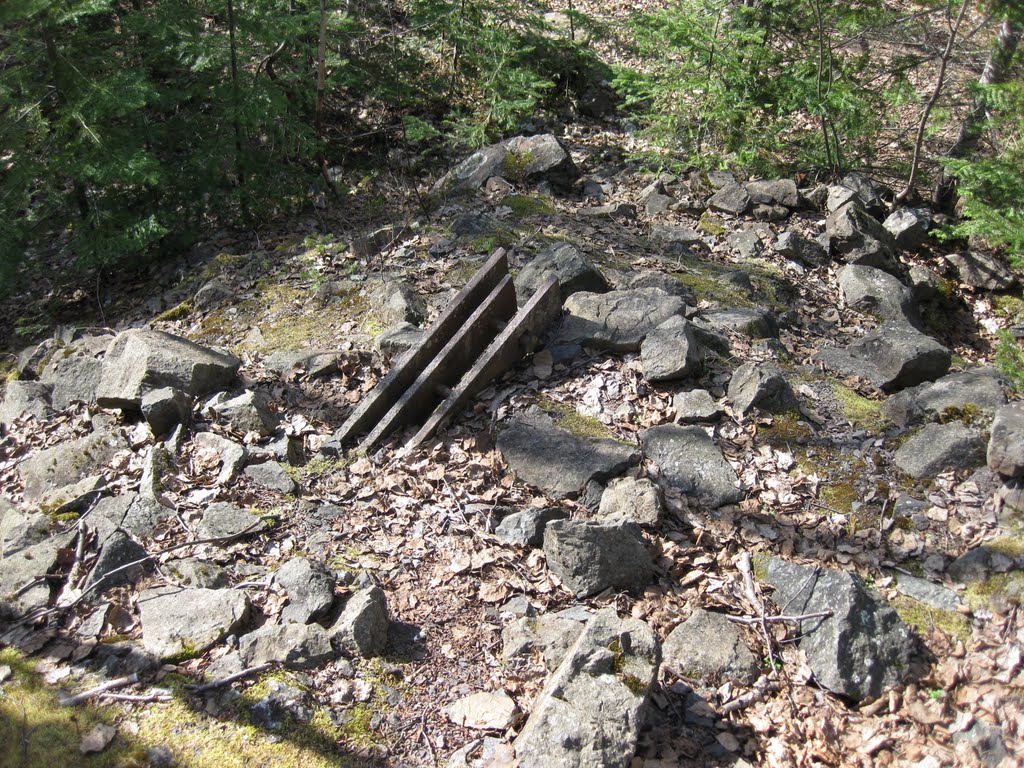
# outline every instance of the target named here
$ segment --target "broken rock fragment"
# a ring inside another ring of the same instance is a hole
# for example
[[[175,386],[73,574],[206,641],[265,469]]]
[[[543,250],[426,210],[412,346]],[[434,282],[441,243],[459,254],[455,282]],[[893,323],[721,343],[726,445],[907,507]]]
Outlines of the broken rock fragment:
[[[548,524],[544,537],[544,550],[548,566],[567,588],[579,596],[589,596],[608,588],[632,590],[646,586],[653,577],[653,564],[640,536],[638,527],[633,523],[622,521],[598,523],[559,519]]]

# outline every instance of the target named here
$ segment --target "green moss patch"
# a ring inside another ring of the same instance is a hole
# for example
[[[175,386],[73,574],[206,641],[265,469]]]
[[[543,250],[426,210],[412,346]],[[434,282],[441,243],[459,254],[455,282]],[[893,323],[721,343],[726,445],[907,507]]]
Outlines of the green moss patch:
[[[581,415],[572,407],[543,396],[536,404],[553,418],[557,426],[579,437],[591,439],[616,439],[614,433],[599,420],[593,417]]]
[[[1021,596],[1024,592],[1024,572],[1018,571],[992,575],[983,581],[970,584],[965,591],[964,595],[971,607],[976,609],[987,608],[996,603],[1004,603],[1019,605],[1021,601]]]
[[[902,620],[920,634],[925,635],[936,629],[952,638],[959,639],[965,643],[969,640],[971,632],[970,622],[965,616],[955,611],[948,611],[934,608],[909,597],[900,595],[890,602]]]
[[[535,215],[553,215],[557,212],[550,200],[539,196],[521,195],[510,195],[502,200],[501,204],[508,207],[512,210],[512,214],[517,217],[525,217]]]
[[[880,401],[872,400],[859,394],[852,389],[838,382],[831,382],[831,386],[843,417],[857,428],[876,433],[882,430],[888,422],[881,412],[882,405]]]
[[[184,301],[179,304],[171,308],[156,316],[155,320],[169,322],[186,318],[193,312],[193,307],[190,301]]]

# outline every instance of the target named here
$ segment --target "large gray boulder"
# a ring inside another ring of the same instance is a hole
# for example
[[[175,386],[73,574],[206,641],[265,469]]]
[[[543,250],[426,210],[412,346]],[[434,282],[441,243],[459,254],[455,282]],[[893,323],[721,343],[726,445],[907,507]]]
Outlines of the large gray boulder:
[[[713,210],[738,216],[744,213],[750,206],[751,198],[747,190],[740,184],[733,182],[723,186],[713,195],[708,200],[708,207]]]
[[[539,547],[543,545],[544,532],[548,524],[555,520],[567,519],[569,515],[567,511],[559,507],[548,507],[546,508],[530,508],[512,513],[503,518],[494,531],[494,535],[504,542],[525,547]]]
[[[640,353],[645,379],[654,382],[674,380],[699,375],[702,367],[702,355],[689,321],[678,315],[670,318],[649,333],[641,344]]]
[[[707,433],[699,427],[686,427],[675,425],[661,425],[646,430],[640,434],[644,454],[656,464],[666,481],[695,497],[702,506],[712,509],[741,500],[744,494],[740,488],[735,471]]]
[[[746,362],[737,369],[730,380],[727,395],[733,409],[737,414],[746,415],[755,407],[770,413],[780,413],[796,410],[799,406],[796,396],[786,378],[778,368],[754,362]]]
[[[698,608],[683,622],[677,625],[662,644],[663,668],[679,677],[716,686],[729,681],[745,684],[751,683],[758,673],[758,662],[744,642],[735,624],[729,621],[724,615]]]
[[[639,452],[632,446],[608,439],[598,439],[578,436],[556,426],[553,419],[534,406],[525,413],[517,415],[497,438],[497,448],[518,478],[557,499],[576,497],[591,479],[602,480],[615,476],[639,462]]]
[[[92,403],[104,374],[104,361],[96,357],[97,353],[82,340],[63,349],[49,361],[40,375],[40,381],[52,385],[51,403],[55,410],[63,410],[75,402]]]
[[[818,243],[794,232],[788,231],[780,234],[774,242],[773,250],[789,259],[797,261],[812,267],[825,263],[828,259],[828,252]]]
[[[801,207],[801,198],[795,181],[788,179],[777,179],[775,180],[760,180],[747,183],[745,188],[753,203],[767,205],[779,205],[791,209],[795,209]]]
[[[17,470],[24,486],[24,497],[27,502],[38,501],[49,491],[76,483],[86,477],[94,474],[119,452],[128,448],[128,443],[119,432],[94,432],[94,434],[63,442],[30,456],[19,465]]]
[[[612,480],[602,494],[597,515],[604,521],[623,520],[651,527],[658,525],[664,512],[663,498],[660,488],[648,478],[623,477]]]
[[[173,387],[194,396],[199,396],[230,387],[235,378],[240,362],[237,357],[215,351],[169,333],[143,329],[123,331],[114,339],[104,358],[102,376],[96,391],[96,401],[100,406],[137,410],[146,392],[163,387]]]
[[[579,597],[589,596],[610,588],[629,590],[639,589],[649,584],[653,577],[653,565],[650,556],[642,542],[636,524],[623,521],[598,523],[570,520],[551,521],[546,527],[544,535],[544,551],[548,566],[567,588]]]
[[[245,667],[252,667],[267,663],[281,663],[294,668],[307,668],[314,667],[332,660],[337,655],[332,646],[329,632],[316,623],[308,624],[287,623],[282,625],[269,624],[242,636],[239,643],[239,654]]]
[[[249,601],[243,591],[224,589],[197,589],[169,587],[144,590],[137,599],[145,651],[161,658],[201,653],[239,629],[248,617]]]
[[[537,700],[527,722],[513,744],[519,768],[626,768],[634,756],[648,694],[661,660],[657,639],[648,625],[633,619],[619,619],[611,607],[595,615],[570,649],[556,672],[551,676]]]
[[[894,454],[894,461],[897,467],[914,479],[931,477],[947,469],[971,468],[980,465],[984,460],[984,444],[980,431],[959,422],[952,422],[945,424],[928,424],[918,433],[906,441]]]
[[[1017,282],[1016,277],[1000,259],[995,255],[978,251],[968,251],[968,252],[945,255],[945,259],[958,273],[960,282],[973,288],[988,291],[1005,291],[1011,289]]]
[[[569,189],[580,174],[569,153],[557,138],[550,134],[533,136],[518,136],[501,143],[476,151],[441,178],[432,189],[432,194],[446,194],[453,191],[478,189],[492,176],[506,177],[517,182],[537,182],[544,179],[560,190]]]
[[[879,318],[885,321],[905,320],[917,326],[918,320],[917,311],[912,291],[893,275],[876,268],[848,263],[838,272],[838,284],[847,307]]]
[[[515,278],[515,284],[518,302],[522,306],[545,281],[549,275],[554,275],[558,281],[563,303],[571,294],[581,291],[593,293],[603,293],[611,289],[607,281],[598,269],[573,245],[566,243],[557,243],[547,247],[525,266]]]
[[[882,408],[882,414],[898,426],[907,426],[923,420],[934,420],[944,417],[956,417],[969,414],[973,410],[979,414],[994,415],[997,409],[1008,401],[1005,392],[1006,380],[1000,372],[991,368],[976,368],[965,371],[948,374],[937,380],[906,389],[888,398]]]
[[[1024,403],[1017,402],[1001,407],[996,413],[991,428],[991,434],[987,451],[987,465],[994,471],[1006,478],[1024,478]]]
[[[820,351],[814,358],[830,369],[844,375],[861,376],[882,391],[893,392],[941,377],[949,368],[951,356],[948,350],[931,337],[919,332],[907,323],[895,322],[885,324],[844,348],[828,347]]]
[[[671,317],[683,314],[686,304],[680,297],[667,294],[655,287],[631,290],[616,290],[605,293],[579,292],[570,296],[564,304],[568,314],[558,335],[558,342],[584,344],[620,352],[637,351],[648,334]]]
[[[49,418],[54,412],[51,403],[52,386],[41,382],[15,380],[8,382],[0,408],[0,426],[9,425],[16,419],[24,415],[32,416],[37,421],[42,421]]]
[[[817,683],[833,692],[857,701],[878,697],[888,688],[900,683],[907,672],[913,647],[912,635],[893,608],[850,573],[798,565],[776,558],[769,558],[764,565],[764,580],[774,588],[773,601],[791,615],[832,611],[831,617],[804,620],[794,627],[795,634],[801,637],[800,644]]]
[[[874,218],[862,208],[852,203],[844,206],[829,215],[826,221],[826,234],[829,239],[834,256],[847,263],[873,267],[894,273],[898,271],[898,260],[896,254],[896,243],[891,234]]]
[[[902,208],[890,214],[883,222],[883,227],[892,234],[898,247],[910,250],[915,250],[927,242],[929,229],[931,225],[931,211],[924,208]]]

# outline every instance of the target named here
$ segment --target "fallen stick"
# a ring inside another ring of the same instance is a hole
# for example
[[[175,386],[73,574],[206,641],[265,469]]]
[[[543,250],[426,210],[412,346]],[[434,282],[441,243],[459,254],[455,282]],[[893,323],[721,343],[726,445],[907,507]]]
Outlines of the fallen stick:
[[[771,637],[768,631],[766,612],[763,601],[758,597],[754,584],[751,558],[749,553],[745,551],[738,557],[737,566],[743,577],[743,584],[745,595],[752,606],[759,614],[759,618],[752,622],[758,625],[762,633],[772,674],[776,672],[776,662]]]
[[[828,618],[833,615],[833,611],[821,611],[817,612],[798,615],[783,615],[756,617],[732,616],[725,616],[731,621],[746,625],[759,625],[763,622],[767,623],[778,622],[797,622],[819,618]]]
[[[202,693],[223,686],[252,675],[265,671],[274,667],[274,663],[265,663],[254,667],[245,669],[227,676],[218,680],[204,684],[190,684],[183,686],[187,689],[195,693]]]
[[[769,692],[773,692],[779,689],[779,685],[770,681],[766,675],[761,675],[755,683],[753,689],[747,693],[729,702],[723,706],[722,711],[723,716],[739,710],[744,709],[762,700]]]
[[[59,701],[60,706],[75,706],[107,692],[128,686],[138,682],[138,675],[134,673],[129,676],[115,679],[102,684],[81,693],[64,698]]]
[[[100,698],[117,701],[137,703],[165,702],[173,699],[173,697],[169,692],[163,691],[164,692],[137,695],[112,693],[108,692],[99,694]]]

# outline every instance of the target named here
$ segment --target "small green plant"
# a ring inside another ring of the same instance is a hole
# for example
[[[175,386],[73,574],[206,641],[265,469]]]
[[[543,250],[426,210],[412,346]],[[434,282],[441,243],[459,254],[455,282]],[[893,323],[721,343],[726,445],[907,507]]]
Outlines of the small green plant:
[[[186,318],[193,312],[193,307],[190,301],[184,301],[156,316],[154,320],[158,321],[169,322]]]
[[[1003,330],[998,333],[998,340],[995,352],[995,360],[996,364],[1008,378],[1011,388],[1017,392],[1024,392],[1024,352],[1019,343],[1008,331]]]

